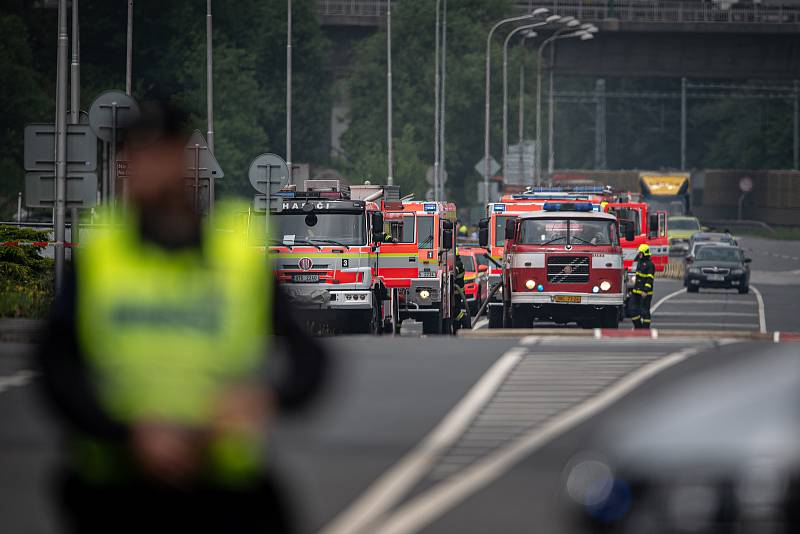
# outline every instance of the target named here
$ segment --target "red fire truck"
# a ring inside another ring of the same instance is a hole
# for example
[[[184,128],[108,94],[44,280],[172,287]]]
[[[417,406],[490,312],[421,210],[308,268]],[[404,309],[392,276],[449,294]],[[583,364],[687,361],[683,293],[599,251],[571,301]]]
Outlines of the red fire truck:
[[[630,270],[633,262],[638,252],[638,247],[642,244],[649,244],[653,261],[657,271],[663,271],[669,260],[669,241],[667,229],[667,215],[665,211],[653,211],[645,202],[611,202],[603,204],[604,210],[617,216],[620,221],[631,221],[634,228],[635,240],[623,243],[623,251],[626,270]]]
[[[560,324],[575,322],[584,327],[596,326],[610,328],[618,327],[623,305],[625,282],[618,221],[614,215],[596,211],[590,202],[545,202],[540,211],[508,219],[504,228],[505,248],[502,262],[503,268],[502,323],[498,324],[490,318],[490,327],[531,327],[535,321],[548,321]],[[633,240],[633,232],[629,229],[625,238]],[[482,231],[481,240],[485,239],[486,233]]]
[[[398,297],[397,310],[400,322],[408,317],[422,322],[424,333],[453,333],[455,260],[454,239],[454,225],[456,218],[456,208],[454,204],[445,202],[391,201],[385,199],[381,202],[383,215],[384,236],[377,265],[378,276],[390,293],[395,289]]]
[[[349,190],[340,188],[337,180],[307,180],[304,191],[282,191],[279,195],[282,199],[281,206],[270,213],[270,246],[276,277],[307,324],[313,331],[378,333],[383,325],[382,299],[385,293],[374,271],[378,263],[378,243],[372,226],[382,226],[382,215],[376,203],[368,199],[352,198]]]
[[[489,270],[489,283],[491,298],[486,311],[491,324],[502,324],[502,293],[503,287],[501,283],[502,269],[500,262],[503,257],[505,244],[504,229],[507,221],[526,214],[541,211],[544,204],[549,201],[572,201],[590,203],[594,211],[601,211],[601,202],[612,198],[609,189],[599,186],[578,186],[574,187],[533,187],[522,193],[504,195],[499,202],[491,203],[487,206],[487,218],[480,222],[479,227],[488,230],[487,246],[490,256],[494,261]],[[500,286],[497,291],[492,294],[492,289],[496,286]]]

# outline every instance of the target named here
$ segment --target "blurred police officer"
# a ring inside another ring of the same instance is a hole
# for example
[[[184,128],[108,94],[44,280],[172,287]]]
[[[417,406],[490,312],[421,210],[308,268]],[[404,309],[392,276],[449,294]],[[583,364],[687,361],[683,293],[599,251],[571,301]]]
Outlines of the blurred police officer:
[[[636,257],[636,266],[637,264],[635,283],[632,293],[633,304],[632,307],[633,313],[632,320],[635,328],[645,328],[649,329],[651,325],[651,315],[650,310],[653,293],[655,267],[652,261],[649,245],[643,244],[638,247],[638,253]]]
[[[286,303],[274,287],[270,268],[236,231],[235,208],[218,207],[215,225],[234,232],[215,231],[195,212],[185,185],[185,116],[172,108],[144,105],[142,119],[127,132],[126,148],[133,174],[129,180],[130,206],[108,231],[83,248],[71,279],[57,299],[41,355],[42,382],[56,412],[65,422],[68,443],[61,496],[70,531],[83,533],[202,532],[289,532],[293,530],[281,487],[265,466],[265,435],[272,412],[298,408],[308,403],[322,384],[326,360],[320,347],[291,320]],[[272,334],[282,336],[286,362],[280,380],[274,380],[267,357],[276,354]]]

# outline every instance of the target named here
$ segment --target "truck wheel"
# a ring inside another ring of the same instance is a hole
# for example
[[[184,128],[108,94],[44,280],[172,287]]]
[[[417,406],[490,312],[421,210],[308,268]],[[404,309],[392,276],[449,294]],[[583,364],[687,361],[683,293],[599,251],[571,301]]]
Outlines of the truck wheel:
[[[373,292],[373,304],[371,312],[370,325],[370,334],[377,335],[381,335],[383,332],[383,320],[380,305],[378,299],[378,292]]]
[[[619,318],[620,314],[618,308],[611,308],[606,310],[602,319],[601,324],[601,328],[618,329],[620,320]]]
[[[487,306],[488,326],[490,328],[502,328],[502,315],[503,315],[501,306]]]
[[[503,314],[502,318],[503,328],[512,328],[512,322],[510,305],[507,305],[504,301],[502,311],[503,309]]]
[[[441,312],[426,314],[422,317],[423,327],[423,334],[441,334],[442,332],[443,321],[441,318]]]
[[[749,291],[749,285],[743,285],[745,286],[740,286],[738,289],[739,294],[747,294]]]
[[[446,318],[441,321],[441,335],[454,335],[454,323],[452,318]]]
[[[532,328],[533,324],[533,317],[529,310],[522,306],[512,307],[511,322],[511,326],[514,328]]]
[[[690,285],[686,287],[688,293],[698,293],[699,291],[699,286],[694,285]]]

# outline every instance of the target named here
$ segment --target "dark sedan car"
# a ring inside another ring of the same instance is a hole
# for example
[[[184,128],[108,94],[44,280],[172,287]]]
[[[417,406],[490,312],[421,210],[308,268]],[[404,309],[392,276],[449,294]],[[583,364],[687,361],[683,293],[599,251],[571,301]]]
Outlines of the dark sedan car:
[[[749,291],[750,263],[751,259],[744,257],[743,251],[737,247],[720,244],[716,245],[707,245],[696,248],[694,256],[687,257],[684,279],[684,284],[688,292],[698,292],[701,287],[724,288],[737,288],[740,294],[745,294]]]

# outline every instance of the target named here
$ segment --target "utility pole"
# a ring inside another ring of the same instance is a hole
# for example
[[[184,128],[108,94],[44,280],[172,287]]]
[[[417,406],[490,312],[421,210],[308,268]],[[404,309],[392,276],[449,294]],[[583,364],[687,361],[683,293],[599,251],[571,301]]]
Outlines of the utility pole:
[[[551,180],[554,169],[554,157],[555,153],[554,146],[554,111],[555,107],[554,92],[554,79],[555,57],[556,41],[553,41],[550,48],[549,80],[548,101],[548,173]]]
[[[607,169],[606,130],[606,107],[605,80],[601,78],[596,80],[595,89],[595,169]]]
[[[519,79],[518,113],[518,133],[519,155],[519,164],[521,180],[524,184],[526,178],[524,162],[524,95],[525,59],[527,54],[523,54],[520,62]],[[525,41],[527,37],[523,35],[522,42],[522,47],[525,51]]]
[[[686,145],[687,141],[686,137],[687,107],[687,81],[686,77],[681,77],[681,123],[680,127],[681,129],[680,133],[681,137],[680,142],[680,148],[681,152],[680,157],[680,166],[681,170],[686,170],[687,166],[686,155]]]
[[[287,69],[286,90],[286,160],[288,168],[289,184],[294,183],[293,176],[292,149],[292,0],[287,0],[287,35],[286,58]]]
[[[441,86],[440,135],[439,147],[440,163],[438,179],[439,183],[438,188],[443,199],[446,195],[444,193],[444,177],[446,173],[446,138],[445,134],[446,128],[446,117],[445,113],[446,105],[446,64],[447,36],[447,0],[443,0],[442,25],[442,32],[441,67],[442,71],[441,76]]]
[[[71,48],[70,81],[71,91],[70,118],[69,122],[76,125],[80,123],[80,54],[79,19],[79,0],[72,0],[72,33],[71,37],[72,43]],[[79,243],[79,213],[78,208],[74,207],[70,209],[71,231],[70,241],[74,243]],[[71,251],[72,258],[74,259],[76,250],[74,247]]]
[[[58,9],[57,67],[56,107],[55,126],[55,201],[54,207],[55,243],[55,287],[56,293],[60,292],[63,286],[65,253],[64,243],[65,239],[66,175],[67,141],[66,137],[67,75],[69,40],[67,10],[67,0],[59,0]]]
[[[207,145],[210,152],[214,154],[215,150],[214,129],[213,77],[213,29],[212,6],[212,0],[207,0],[206,30],[207,36],[207,105]],[[208,212],[209,218],[213,216],[215,200],[215,180],[213,176],[209,176],[209,201]]]
[[[439,132],[440,86],[439,52],[440,36],[440,0],[436,0],[435,9],[435,77],[435,92],[434,119],[434,168],[433,178],[434,198],[435,202],[439,200],[439,170],[440,160],[439,149],[440,145],[439,140]]]
[[[800,90],[799,92],[800,86],[798,80],[794,80],[793,85],[793,136],[793,169],[796,170],[800,169]]]
[[[131,95],[132,93],[132,50],[133,28],[133,10],[134,0],[128,0],[127,25],[127,37],[126,60],[126,94]]]
[[[393,151],[392,120],[392,63],[391,40],[391,0],[386,0],[387,10],[387,162],[388,168],[387,185],[393,185]]]

